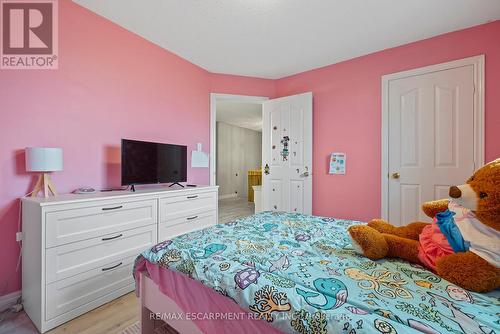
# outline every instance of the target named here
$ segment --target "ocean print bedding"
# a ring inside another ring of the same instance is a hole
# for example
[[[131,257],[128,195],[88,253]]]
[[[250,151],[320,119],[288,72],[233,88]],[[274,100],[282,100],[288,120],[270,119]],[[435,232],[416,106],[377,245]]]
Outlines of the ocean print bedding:
[[[296,214],[264,212],[250,217],[184,235],[161,243],[142,253],[139,258],[188,276],[228,297],[250,313],[284,332],[293,333],[454,333],[500,333],[500,290],[487,294],[470,293],[444,280],[423,268],[396,260],[372,261],[356,254],[352,248],[346,230],[351,225],[360,222]]]

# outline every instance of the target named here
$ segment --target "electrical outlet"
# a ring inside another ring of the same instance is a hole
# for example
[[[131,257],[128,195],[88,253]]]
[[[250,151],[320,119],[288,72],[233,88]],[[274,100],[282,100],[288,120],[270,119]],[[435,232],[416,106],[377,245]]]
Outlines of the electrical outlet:
[[[23,240],[23,233],[21,232],[17,232],[16,235],[16,241],[18,242]]]

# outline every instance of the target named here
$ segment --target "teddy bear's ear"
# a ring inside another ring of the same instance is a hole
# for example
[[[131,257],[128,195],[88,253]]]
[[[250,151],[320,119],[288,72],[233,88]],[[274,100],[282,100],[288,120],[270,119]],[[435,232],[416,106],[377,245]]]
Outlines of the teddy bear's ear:
[[[499,158],[495,160],[494,160],[487,164],[490,165],[492,166],[490,167],[500,167],[500,158]]]
[[[489,169],[500,169],[500,158],[497,159],[492,161],[486,164],[484,167],[489,167]]]

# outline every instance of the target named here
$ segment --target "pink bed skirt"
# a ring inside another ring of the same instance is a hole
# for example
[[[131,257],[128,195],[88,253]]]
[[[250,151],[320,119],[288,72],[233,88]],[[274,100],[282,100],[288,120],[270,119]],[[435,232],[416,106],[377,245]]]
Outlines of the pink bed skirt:
[[[276,334],[282,334],[282,332],[271,326],[263,320],[253,318],[253,314],[248,311],[244,310],[232,300],[188,277],[183,275],[151,263],[144,259],[140,259],[136,266],[136,280],[140,280],[141,275],[137,272],[142,272],[146,271],[155,284],[159,287],[160,291],[176,302],[180,309],[184,311],[185,318],[195,323],[198,328],[205,334],[225,333],[232,334],[238,333],[251,334],[263,333]],[[140,282],[136,282],[136,287],[140,287]]]

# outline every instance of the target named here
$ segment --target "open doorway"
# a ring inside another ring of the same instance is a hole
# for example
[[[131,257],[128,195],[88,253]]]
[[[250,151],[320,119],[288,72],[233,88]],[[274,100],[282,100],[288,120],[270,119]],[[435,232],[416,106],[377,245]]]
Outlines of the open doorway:
[[[262,161],[262,102],[268,98],[231,95],[211,94],[211,101],[212,117],[211,124],[211,157],[211,185],[219,185],[219,223],[223,223],[254,214],[255,210],[255,197],[253,186],[260,186],[262,181],[261,171]]]

